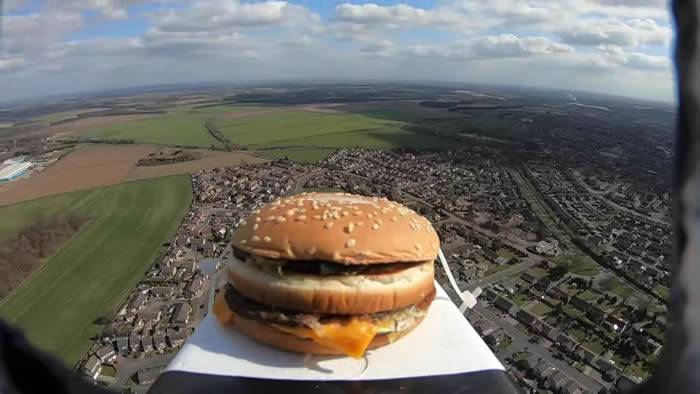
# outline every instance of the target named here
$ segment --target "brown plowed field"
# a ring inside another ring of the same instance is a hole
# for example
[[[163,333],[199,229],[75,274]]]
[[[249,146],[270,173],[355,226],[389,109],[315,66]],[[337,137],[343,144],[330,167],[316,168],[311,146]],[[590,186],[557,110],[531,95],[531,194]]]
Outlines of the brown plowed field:
[[[4,205],[56,194],[121,183],[133,170],[137,161],[152,152],[155,148],[144,146],[132,146],[90,145],[81,147],[74,151],[45,170],[31,177],[14,181],[0,187],[0,205]]]
[[[80,147],[38,174],[0,186],[0,206],[67,192],[75,191],[110,185],[133,180],[189,173],[202,169],[258,163],[268,161],[268,159],[241,152],[221,152],[205,150],[195,150],[201,159],[186,162],[154,166],[136,166],[137,161],[160,149],[148,146],[86,145]]]
[[[141,166],[135,167],[131,173],[125,180],[127,181],[189,173],[199,170],[218,167],[224,167],[259,163],[269,161],[269,159],[263,158],[240,152],[223,152],[203,150],[195,150],[201,155],[201,159],[173,164],[154,166]]]

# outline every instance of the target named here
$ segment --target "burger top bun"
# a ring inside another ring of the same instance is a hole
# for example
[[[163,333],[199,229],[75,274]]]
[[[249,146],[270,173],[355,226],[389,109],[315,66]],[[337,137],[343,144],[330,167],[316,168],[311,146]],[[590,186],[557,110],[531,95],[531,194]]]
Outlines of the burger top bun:
[[[255,211],[241,223],[232,240],[234,246],[253,255],[274,259],[299,260],[320,260],[348,264],[362,264],[431,261],[436,258],[439,248],[439,237],[430,222],[409,208],[385,198],[359,196],[345,193],[304,193],[279,199]]]

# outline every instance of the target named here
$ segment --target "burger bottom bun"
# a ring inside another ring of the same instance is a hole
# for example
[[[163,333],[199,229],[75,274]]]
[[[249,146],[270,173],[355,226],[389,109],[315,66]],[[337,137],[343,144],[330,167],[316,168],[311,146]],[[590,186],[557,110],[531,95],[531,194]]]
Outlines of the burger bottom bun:
[[[258,321],[244,318],[236,314],[232,326],[236,328],[259,343],[275,348],[296,353],[302,353],[320,355],[345,355],[344,353],[318,344],[311,340],[298,337],[294,335],[283,332],[268,324]],[[368,346],[367,350],[381,347],[389,344],[392,342],[387,334],[381,334],[375,336]],[[416,327],[422,321],[423,317],[421,317],[410,327],[396,334],[392,340],[395,341],[406,335]]]

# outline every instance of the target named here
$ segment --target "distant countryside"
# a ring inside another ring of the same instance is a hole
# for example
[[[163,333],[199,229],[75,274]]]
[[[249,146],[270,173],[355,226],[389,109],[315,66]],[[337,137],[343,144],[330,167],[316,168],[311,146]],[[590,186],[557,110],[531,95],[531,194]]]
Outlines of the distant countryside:
[[[302,88],[291,86],[271,90],[238,87],[194,88],[114,98],[110,95],[0,111],[0,174],[6,174],[0,189],[0,316],[24,330],[30,341],[98,383],[116,389],[147,388],[207,313],[214,272],[232,253],[229,242],[238,223],[248,212],[277,197],[309,191],[340,191],[384,197],[404,203],[430,219],[440,235],[443,249],[460,288],[484,290],[476,307],[465,316],[523,388],[554,384],[541,375],[550,367],[562,372],[561,384],[594,392],[615,387],[623,378],[638,383],[650,375],[662,348],[670,280],[670,219],[669,180],[672,112],[663,104],[582,93],[575,99],[561,91],[531,93],[496,87],[454,87],[333,84]],[[437,280],[448,288],[444,274],[437,270]]]

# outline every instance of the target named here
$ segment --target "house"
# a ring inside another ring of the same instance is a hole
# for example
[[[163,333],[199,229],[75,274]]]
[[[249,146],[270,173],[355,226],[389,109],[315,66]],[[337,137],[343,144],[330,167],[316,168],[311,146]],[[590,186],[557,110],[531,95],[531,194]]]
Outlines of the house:
[[[514,303],[508,311],[508,313],[511,317],[512,315],[514,318],[521,309],[516,305]]]
[[[131,352],[136,352],[140,350],[141,348],[141,337],[135,334],[132,334],[129,338],[128,343],[129,341],[129,348]]]
[[[483,319],[485,320],[480,320],[472,324],[472,325],[479,334],[483,337],[487,336],[493,332],[497,329],[496,325],[491,322],[492,321],[487,320]]]
[[[134,320],[134,326],[138,328],[143,327],[145,324],[150,323],[154,324],[160,320],[161,315],[161,311],[160,310],[156,311],[148,311],[142,312],[137,315]]]
[[[520,277],[523,280],[531,284],[532,284],[536,283],[538,279],[533,275],[528,272],[523,272]]]
[[[518,311],[515,317],[519,322],[528,327],[532,327],[533,323],[537,321],[536,317],[530,313],[524,310],[519,310],[521,311]]]
[[[601,358],[595,363],[595,367],[597,367],[597,369],[611,380],[617,379],[619,372],[617,368],[612,361],[607,361]]]
[[[531,352],[527,358],[526,357],[526,362],[528,367],[534,370],[537,365],[542,361],[540,357],[536,354],[532,353]]]
[[[583,347],[579,347],[575,352],[576,357],[580,360],[581,360],[587,364],[592,365],[596,357],[595,353],[594,353]]]
[[[586,312],[586,316],[593,322],[598,324],[603,323],[604,320],[606,315],[605,312],[598,308],[594,306],[590,306],[590,309]]]
[[[170,344],[170,346],[174,347],[178,347],[180,346],[186,341],[187,337],[187,333],[185,330],[177,331],[173,330],[169,330],[167,334],[167,339]]]
[[[155,334],[153,337],[153,344],[154,348],[158,351],[163,351],[166,347],[166,338],[165,334],[160,333],[162,334]]]
[[[565,374],[558,370],[553,371],[546,379],[545,383],[551,390],[556,391],[564,387],[568,380]]]
[[[536,376],[541,379],[545,379],[555,372],[556,370],[549,362],[542,360],[533,368],[535,376]]]
[[[96,350],[95,355],[100,361],[104,363],[109,362],[115,359],[116,357],[116,353],[113,346],[111,345],[106,345]]]
[[[582,394],[585,392],[584,391],[576,382],[572,381],[568,381],[561,389],[562,393],[565,394]]]
[[[558,344],[561,349],[567,352],[572,353],[578,345],[576,341],[569,337],[563,334],[560,334],[556,339],[557,344]]]
[[[544,292],[548,290],[552,283],[550,279],[546,277],[541,277],[535,284],[535,288],[536,288],[541,291]]]
[[[146,295],[143,293],[138,293],[137,295],[132,298],[127,307],[128,311],[134,313],[136,312],[143,306],[147,299]]]
[[[540,332],[545,336],[551,340],[555,340],[560,334],[561,332],[559,329],[552,326],[546,323],[542,323],[542,326]]]
[[[150,295],[157,299],[172,299],[177,292],[177,288],[174,286],[156,286],[149,290]]]
[[[93,355],[84,363],[82,369],[82,373],[86,376],[88,376],[94,380],[99,374],[101,372],[102,366],[99,359]]]
[[[579,310],[584,312],[587,311],[590,306],[588,302],[580,298],[577,295],[570,298],[569,304],[573,307]]]
[[[491,345],[492,346],[498,346],[506,340],[507,336],[503,330],[501,329],[497,329],[492,332],[484,337],[485,342]]]
[[[489,288],[485,290],[484,295],[485,299],[490,302],[493,302],[498,296],[496,292]]]
[[[118,352],[122,354],[126,354],[129,353],[128,338],[126,337],[119,337],[115,339],[114,344],[114,345]]]
[[[188,303],[185,302],[177,304],[171,317],[170,322],[174,324],[185,324],[189,322],[189,315],[192,309]]]
[[[627,324],[626,320],[620,316],[614,315],[615,314],[610,314],[605,317],[605,323],[611,330],[619,332],[623,331]]]
[[[504,312],[508,312],[514,305],[512,302],[500,296],[496,298],[494,302],[495,306]]]
[[[201,295],[203,288],[203,284],[204,282],[202,278],[196,278],[188,282],[184,290],[185,296],[190,297],[198,297]]]
[[[565,302],[568,301],[569,295],[568,293],[558,287],[554,287],[556,288],[551,288],[549,292],[549,296],[555,299],[561,300]]]
[[[141,345],[145,353],[148,353],[153,351],[153,337],[151,336],[145,336],[141,338]]]

